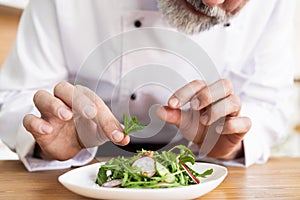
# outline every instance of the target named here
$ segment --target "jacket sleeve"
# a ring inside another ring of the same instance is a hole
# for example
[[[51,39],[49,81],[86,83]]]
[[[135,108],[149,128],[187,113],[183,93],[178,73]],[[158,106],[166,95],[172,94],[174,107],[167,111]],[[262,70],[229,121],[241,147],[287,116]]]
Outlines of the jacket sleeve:
[[[252,127],[243,140],[244,156],[236,160],[227,161],[223,161],[210,158],[201,158],[201,160],[234,166],[247,167],[254,164],[265,163],[269,158],[271,148],[283,141],[287,134],[288,123],[291,115],[293,105],[289,102],[291,98],[293,86],[294,68],[292,45],[293,34],[295,1],[273,0],[273,9],[260,37],[248,59],[248,61],[242,69],[237,71],[233,70],[227,73],[225,77],[232,81],[236,94],[240,96],[243,103],[242,105],[241,116],[246,116],[250,118],[252,122]],[[243,71],[251,70],[255,73],[243,73]],[[190,144],[190,147],[196,149],[194,145]]]
[[[294,15],[295,1],[288,1],[278,0],[275,5],[273,12],[255,49],[253,55],[253,62],[256,72],[244,87],[241,93],[241,97],[244,102],[241,115],[250,117],[252,121],[252,127],[250,131],[245,137],[244,141],[245,159],[245,165],[249,166],[255,163],[263,163],[267,161],[270,155],[270,148],[283,141],[287,134],[288,123],[292,112],[292,104],[289,102],[291,97],[293,85],[294,69],[292,46],[294,19]]]
[[[51,91],[54,85],[60,81],[67,79],[68,73],[64,59],[64,55],[58,26],[56,16],[55,1],[49,0],[42,1],[36,0],[32,0],[24,11],[20,21],[17,37],[13,49],[1,69],[0,74],[0,135],[3,142],[11,149],[16,152],[29,171],[48,169],[53,169],[64,168],[85,163],[91,160],[95,153],[95,149],[89,151],[79,153],[77,157],[64,162],[39,160],[32,157],[35,142],[32,136],[22,127],[22,120],[25,114],[32,113],[40,116],[35,108],[32,99],[35,92],[40,89]]]
[[[250,117],[252,121],[252,125],[251,129],[246,135],[243,142],[245,155],[244,159],[242,163],[247,167],[256,163],[265,163],[268,159],[270,155],[270,151],[273,146],[279,144],[287,135],[288,121],[289,123],[293,105],[289,102],[291,98],[293,86],[294,67],[292,47],[294,20],[294,15],[295,1],[291,1],[277,0],[272,13],[256,46],[250,59],[249,67],[255,68],[255,73],[249,77],[237,77],[233,72],[228,78],[236,80],[235,84],[243,103],[241,115]],[[240,84],[239,80],[247,79],[246,84]]]

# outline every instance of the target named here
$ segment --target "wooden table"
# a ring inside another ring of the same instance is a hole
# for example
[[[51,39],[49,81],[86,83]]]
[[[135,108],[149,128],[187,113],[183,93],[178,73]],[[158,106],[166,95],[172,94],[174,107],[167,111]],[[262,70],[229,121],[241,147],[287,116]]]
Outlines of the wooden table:
[[[4,6],[0,6],[0,68],[3,63],[12,47],[14,42],[18,25],[22,10],[11,8],[6,7]]]
[[[300,158],[273,158],[266,164],[253,166],[247,169],[228,167],[229,173],[227,177],[221,185],[213,191],[202,197],[201,200],[214,199],[246,199],[253,200],[254,198],[271,200],[278,199],[282,200],[285,199],[290,200],[295,199],[300,200]],[[68,170],[49,171],[28,173],[20,161],[0,161],[0,169],[1,173],[0,180],[0,199],[11,199],[34,200],[61,199],[66,200],[70,199],[74,200],[81,199],[88,199],[77,195],[67,190],[58,182],[57,177]]]

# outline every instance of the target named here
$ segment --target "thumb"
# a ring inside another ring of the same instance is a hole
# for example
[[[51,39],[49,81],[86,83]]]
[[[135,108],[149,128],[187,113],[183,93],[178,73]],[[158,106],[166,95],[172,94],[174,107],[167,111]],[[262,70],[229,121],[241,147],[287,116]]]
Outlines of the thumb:
[[[199,112],[191,110],[187,110],[173,109],[169,107],[165,106],[162,106],[158,108],[156,112],[158,117],[162,120],[167,122],[168,123],[176,125],[182,132],[181,133],[190,141],[194,141],[197,135],[197,134],[201,127],[199,127]]]
[[[157,116],[162,120],[168,123],[174,124],[175,125],[179,127],[181,123],[181,121],[182,111],[179,109],[173,109],[167,106],[160,106],[156,111]]]

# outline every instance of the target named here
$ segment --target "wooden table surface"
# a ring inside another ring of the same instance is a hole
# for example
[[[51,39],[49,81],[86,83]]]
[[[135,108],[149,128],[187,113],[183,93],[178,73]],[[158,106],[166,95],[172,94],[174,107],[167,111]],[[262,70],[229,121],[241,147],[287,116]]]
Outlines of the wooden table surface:
[[[283,200],[300,199],[300,158],[272,158],[267,164],[261,165],[255,165],[249,168],[238,168],[228,167],[229,174],[221,185],[211,192],[201,198],[202,200],[213,199],[247,199],[251,200],[256,199],[262,199],[271,200],[278,199]],[[12,199],[33,200],[62,199],[64,200],[73,199],[71,200],[88,199],[77,195],[69,191],[60,184],[57,180],[58,176],[69,170],[64,170],[37,172],[29,173],[26,170],[20,161],[16,160],[14,161],[0,161],[0,169],[1,173],[0,180],[0,199]]]
[[[3,63],[12,47],[16,36],[16,33],[19,21],[22,11],[18,9],[10,8],[4,6],[0,6],[0,68]]]

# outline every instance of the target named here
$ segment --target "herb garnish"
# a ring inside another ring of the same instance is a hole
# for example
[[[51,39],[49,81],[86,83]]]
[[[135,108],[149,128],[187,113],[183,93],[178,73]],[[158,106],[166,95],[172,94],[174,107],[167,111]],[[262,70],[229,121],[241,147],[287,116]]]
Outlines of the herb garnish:
[[[132,116],[129,120],[128,117],[128,115],[126,114],[123,115],[124,130],[124,134],[127,135],[131,133],[132,133],[143,130],[146,126],[142,124],[140,124],[136,116]]]

